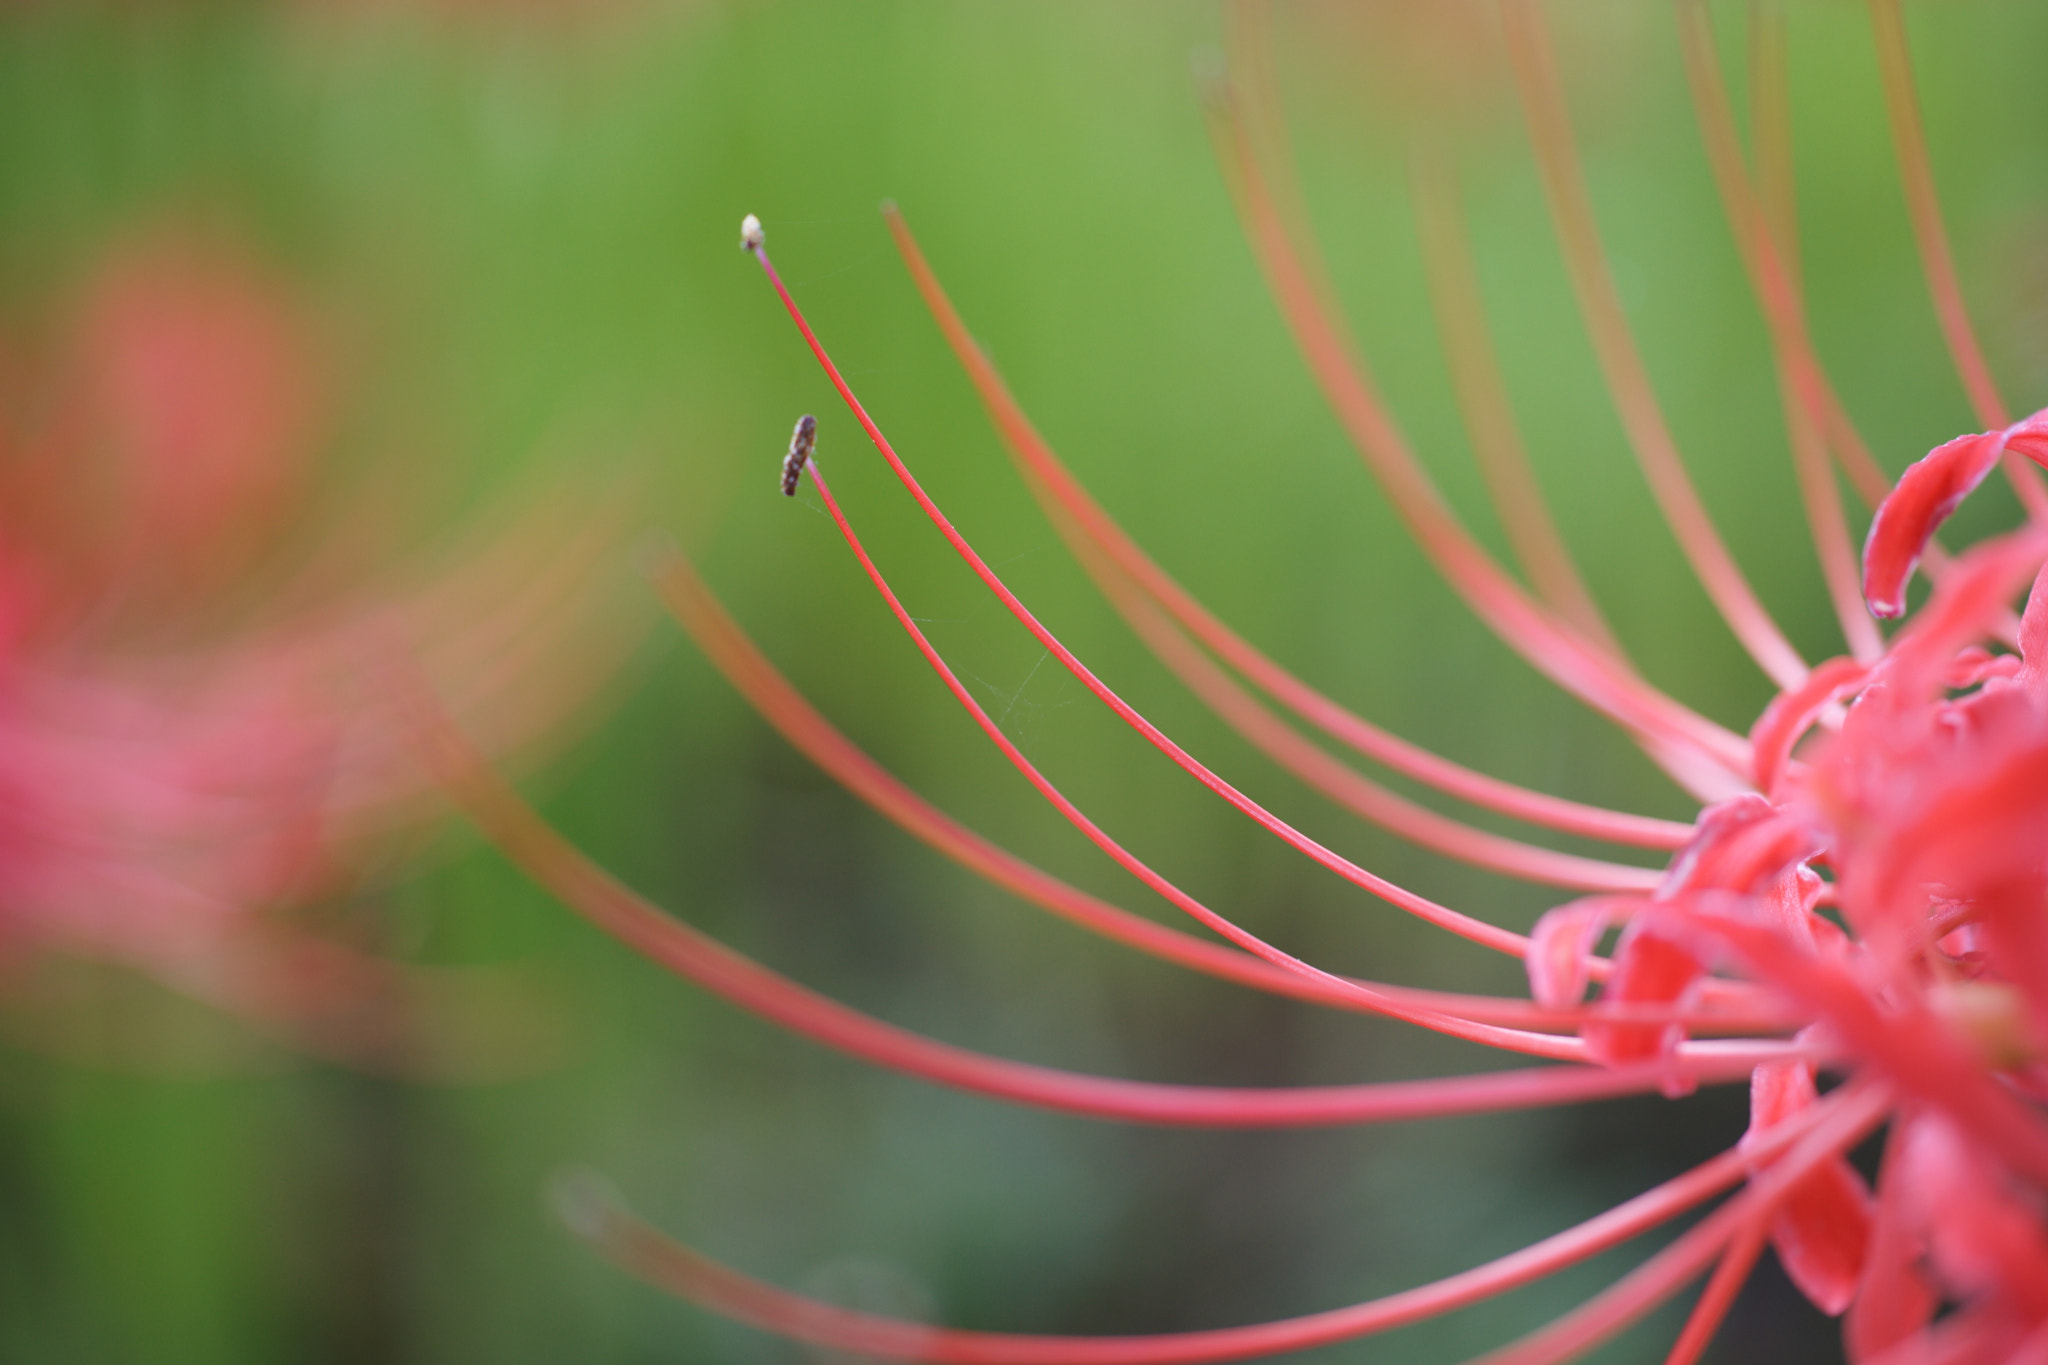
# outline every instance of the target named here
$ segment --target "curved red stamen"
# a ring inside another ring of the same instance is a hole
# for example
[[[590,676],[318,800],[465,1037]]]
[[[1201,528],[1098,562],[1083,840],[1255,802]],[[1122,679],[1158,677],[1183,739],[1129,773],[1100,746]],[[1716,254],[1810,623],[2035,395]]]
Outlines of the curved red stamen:
[[[1814,1121],[1798,1142],[1745,1190],[1612,1286],[1557,1321],[1509,1347],[1481,1357],[1471,1365],[1556,1365],[1593,1349],[1661,1304],[1704,1268],[1761,1210],[1773,1207],[1817,1165],[1846,1151],[1882,1121],[1891,1100],[1881,1087],[1853,1082],[1828,1097],[1825,1117]]]
[[[1062,1112],[1131,1122],[1216,1127],[1290,1127],[1391,1121],[1565,1103],[1630,1093],[1656,1085],[1658,1076],[1583,1068],[1537,1068],[1407,1082],[1283,1089],[1184,1086],[1098,1077],[1003,1059],[945,1044],[879,1020],[804,988],[667,915],[589,860],[524,803],[414,687],[407,690],[421,729],[421,748],[465,811],[529,875],[589,921],[664,967],[789,1030],[864,1061],[961,1090]],[[1756,1061],[1737,1051],[1695,1058],[1689,1073],[1707,1081],[1736,1079]]]
[[[1457,798],[1526,821],[1569,833],[1654,848],[1676,848],[1690,833],[1683,824],[1596,808],[1534,791],[1472,771],[1375,727],[1289,673],[1218,619],[1143,551],[1077,480],[1028,419],[950,301],[898,209],[887,204],[884,219],[919,292],[1032,489],[1091,575],[1112,564],[1176,621],[1233,668],[1309,722],[1368,757]]]
[[[1633,336],[1598,235],[1543,18],[1530,0],[1506,0],[1502,7],[1516,81],[1554,221],[1586,324],[1631,446],[1673,534],[1709,597],[1760,668],[1783,688],[1802,681],[1807,667],[1757,598],[1717,532],[1686,471]]]
[[[1964,303],[1932,173],[1913,76],[1910,53],[1898,0],[1870,0],[1869,7],[1885,102],[1906,204],[1925,278],[1945,342],[1979,423],[1986,428],[2003,427],[2010,420]],[[2048,493],[2037,474],[2007,460],[2005,472],[2032,520],[2048,519]]]
[[[1355,992],[1332,989],[1238,949],[1209,942],[1144,918],[1073,887],[963,827],[902,784],[828,722],[781,675],[732,619],[678,549],[664,544],[649,556],[648,570],[677,619],[731,683],[787,740],[879,813],[988,881],[1094,932],[1167,961],[1241,984],[1333,1006],[1378,1013],[1379,1009]],[[1630,1022],[1678,1022],[1693,1030],[1781,1030],[1794,1021],[1731,996],[1718,1007],[1674,1015],[1617,1010],[1611,1005],[1568,1009],[1546,1008],[1529,1000],[1458,994],[1345,977],[1351,985],[1422,1012],[1525,1028],[1576,1028],[1588,1018],[1620,1015]],[[1596,960],[1585,965],[1603,971],[1606,963]]]
[[[1199,762],[1122,699],[1043,626],[955,528],[912,475],[850,389],[778,276],[764,248],[752,251],[811,350],[868,436],[935,526],[1016,619],[1083,685],[1163,754],[1257,824],[1331,872],[1407,912],[1477,943],[1519,957],[1527,944],[1524,937],[1448,908],[1375,875],[1298,831]],[[1011,762],[1096,843],[1134,873],[1227,937],[1283,966],[1334,983],[1339,980],[1273,947],[1184,896],[1126,852],[1055,791],[1014,746],[957,679],[867,555],[814,460],[809,471],[841,533],[900,624],[958,700]]]
[[[1704,0],[1688,0],[1678,8],[1681,42],[1693,101],[1717,187],[1755,294],[1761,306],[1776,361],[1791,450],[1814,547],[1839,623],[1853,655],[1868,664],[1879,656],[1883,644],[1858,591],[1856,561],[1824,437],[1828,421],[1827,385],[1811,345],[1786,246],[1794,237],[1790,222],[1774,231],[1745,166]],[[1787,159],[1780,174],[1790,175]],[[1789,189],[1783,207],[1789,213]]]
[[[1542,598],[1583,636],[1626,662],[1626,653],[1594,601],[1552,517],[1529,460],[1488,332],[1477,276],[1467,239],[1454,162],[1448,152],[1428,137],[1418,137],[1411,153],[1411,178],[1432,306],[1461,414],[1496,513],[1518,561]]]
[[[1282,222],[1265,188],[1259,164],[1226,97],[1211,101],[1215,137],[1247,235],[1289,329],[1333,411],[1423,551],[1451,586],[1502,641],[1552,681],[1645,739],[1647,752],[1688,789],[1710,800],[1730,793],[1728,782],[1712,780],[1711,767],[1732,775],[1747,772],[1748,758],[1743,741],[1677,703],[1557,622],[1522,590],[1459,523],[1384,408],[1365,366],[1312,282],[1315,274]]]
[[[839,1307],[768,1285],[672,1241],[616,1205],[605,1190],[587,1183],[573,1187],[563,1212],[570,1227],[630,1273],[715,1311],[779,1335],[838,1350],[950,1365],[1182,1365],[1247,1359],[1357,1339],[1463,1308],[1587,1259],[1670,1219],[1735,1183],[1744,1171],[1743,1155],[1732,1150],[1571,1228],[1489,1263],[1438,1281],[1350,1307],[1252,1326],[1149,1336],[1095,1337],[1011,1334],[935,1327]],[[1772,1133],[1773,1153],[1789,1148],[1784,1165],[1798,1171],[1810,1163],[1803,1150],[1834,1151],[1871,1106],[1843,1106]]]

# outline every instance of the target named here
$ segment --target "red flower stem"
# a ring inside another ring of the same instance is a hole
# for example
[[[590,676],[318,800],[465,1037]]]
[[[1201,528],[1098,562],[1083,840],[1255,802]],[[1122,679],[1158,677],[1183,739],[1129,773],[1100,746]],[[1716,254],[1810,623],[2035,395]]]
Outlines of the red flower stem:
[[[1716,531],[1689,478],[1632,333],[1601,244],[1542,15],[1530,0],[1504,0],[1502,10],[1515,79],[1553,218],[1581,310],[1629,442],[1669,526],[1699,580],[1729,626],[1763,671],[1782,687],[1795,686],[1804,676],[1807,667],[1760,603]]]
[[[1273,761],[1341,806],[1415,844],[1477,866],[1533,882],[1589,891],[1649,891],[1661,881],[1661,871],[1554,851],[1478,829],[1418,806],[1371,781],[1306,739],[1275,716],[1207,656],[1115,568],[1100,563],[1091,567],[1091,576],[1160,661],[1234,729]],[[1076,553],[1086,561],[1095,553],[1083,542]]]
[[[1679,848],[1692,834],[1688,825],[1588,806],[1517,786],[1455,764],[1372,725],[1286,671],[1219,620],[1142,550],[1086,490],[1034,428],[946,295],[900,212],[888,204],[884,218],[918,290],[1031,488],[1079,556],[1083,539],[1099,558],[1081,558],[1091,572],[1103,561],[1114,565],[1195,637],[1253,683],[1314,726],[1370,758],[1449,795],[1516,818],[1569,833],[1646,847]]]
[[[1470,1365],[1559,1365],[1595,1348],[1657,1307],[1702,1270],[1733,1237],[1739,1236],[1759,1208],[1767,1208],[1788,1193],[1794,1184],[1822,1162],[1847,1151],[1882,1122],[1890,1106],[1889,1092],[1881,1086],[1854,1080],[1807,1111],[1810,1116],[1826,1109],[1825,1116],[1804,1126],[1800,1139],[1786,1155],[1750,1179],[1749,1187],[1600,1294],[1544,1328],[1503,1349],[1477,1358]]]
[[[415,683],[409,701],[423,753],[450,794],[484,833],[530,876],[590,922],[651,960],[742,1007],[811,1040],[865,1061],[952,1088],[1060,1112],[1128,1122],[1211,1127],[1294,1127],[1390,1121],[1563,1103],[1648,1091],[1659,1085],[1657,1069],[1539,1068],[1391,1083],[1275,1089],[1182,1086],[1097,1077],[1002,1059],[942,1043],[876,1019],[807,989],[673,919],[587,858],[540,817],[461,739]],[[1689,1061],[1686,1070],[1709,1082],[1739,1079],[1754,1059],[1732,1054]]]
[[[722,674],[781,735],[855,795],[914,836],[994,884],[1098,934],[1167,961],[1245,985],[1337,1007],[1381,1013],[1352,991],[1334,991],[1233,947],[1213,943],[1147,919],[1081,891],[961,826],[901,783],[822,717],[758,650],[674,546],[664,543],[649,557],[648,572],[673,614]],[[1549,1009],[1527,999],[1449,993],[1348,978],[1349,983],[1422,1011],[1525,1028],[1574,1030],[1586,1021],[1681,1023],[1694,1032],[1772,1032],[1795,1028],[1801,1020],[1741,992],[1745,983],[1721,981],[1725,993],[1719,1008],[1683,1010],[1644,1004],[1600,1004],[1570,1009]],[[1599,959],[1595,975],[1604,976],[1607,962]]]
[[[1686,0],[1677,7],[1681,46],[1694,107],[1719,194],[1771,338],[1794,465],[1816,554],[1843,633],[1855,658],[1869,664],[1881,654],[1883,642],[1862,597],[1857,556],[1849,536],[1833,468],[1823,437],[1827,419],[1824,384],[1785,254],[1746,167],[1715,46],[1710,18],[1703,0]]]
[[[836,501],[814,460],[808,471],[847,542],[900,623],[955,698],[1032,786],[1082,833],[1146,886],[1225,938],[1269,962],[1337,990],[1359,991],[1353,984],[1290,955],[1204,905],[1124,848],[1068,799],[1015,746],[968,691],[909,614],[867,554]],[[1388,902],[1472,940],[1519,958],[1525,937],[1450,910],[1357,869],[1366,882],[1355,882],[1378,894],[1375,883],[1400,896]],[[1556,1058],[1578,1059],[1583,1055],[1576,1041],[1517,1034],[1439,1017],[1429,1026],[1460,1036]],[[1386,1001],[1383,1013],[1409,1017]],[[1297,835],[1316,849],[1323,847]]]
[[[1751,1215],[1749,1222],[1725,1248],[1706,1287],[1667,1356],[1663,1365],[1694,1365],[1729,1312],[1767,1242],[1771,1209],[1759,1209]]]
[[[1746,1155],[1731,1150],[1578,1225],[1473,1269],[1421,1286],[1344,1308],[1249,1326],[1168,1334],[1127,1336],[1057,1336],[984,1332],[938,1327],[847,1309],[780,1289],[732,1269],[664,1236],[594,1189],[581,1189],[563,1211],[572,1228],[629,1273],[713,1311],[784,1337],[836,1350],[951,1365],[1182,1365],[1247,1359],[1350,1341],[1445,1314],[1520,1287],[1601,1253],[1679,1215],[1744,1178]],[[1766,1158],[1814,1132],[1836,1107],[1825,1102],[1766,1135]],[[1829,1133],[1829,1143],[1808,1161],[1795,1152],[1774,1168],[1801,1171],[1843,1146]]]
[[[1803,311],[1796,215],[1784,0],[1753,0],[1750,9],[1752,118],[1757,194],[1777,248],[1794,305]],[[1872,511],[1882,504],[1892,486],[1892,478],[1881,468],[1855,425],[1815,352],[1812,367],[1818,378],[1823,430],[1829,445],[1859,499]],[[1932,545],[1927,555],[1931,574],[1938,579],[1948,568],[1949,555]],[[1812,351],[1811,332],[1802,327],[1797,340]]]
[[[1545,602],[1589,641],[1626,663],[1626,655],[1587,588],[1554,521],[1530,463],[1487,329],[1483,302],[1467,238],[1456,173],[1450,153],[1429,136],[1417,137],[1411,152],[1411,177],[1432,305],[1463,421],[1495,509],[1519,562]]]
[[[1921,262],[1942,334],[1979,424],[1988,430],[2006,427],[2012,420],[1989,369],[1963,298],[1934,182],[1912,70],[1910,53],[1898,0],[1870,0],[1869,9],[1887,112],[1905,200]],[[2037,473],[2016,455],[2007,454],[2001,462],[2010,481],[2032,520],[2048,519],[2048,495]]]
[[[1379,877],[1296,830],[1195,759],[1139,713],[1090,670],[1031,613],[950,522],[909,471],[847,385],[781,281],[763,247],[753,253],[820,364],[870,438],[934,525],[1019,622],[1088,690],[1177,765],[1267,831],[1333,873],[1398,908],[1477,943],[1519,958],[1526,945],[1526,937],[1458,912]],[[1027,778],[1095,842],[1126,868],[1227,937],[1280,964],[1336,984],[1340,980],[1270,946],[1195,902],[1114,842],[1074,807],[1026,760],[959,681],[895,595],[862,546],[813,461],[810,473],[843,535],[897,619],[963,706]]]
[[[1443,577],[1502,641],[1553,682],[1639,736],[1647,753],[1688,790],[1707,801],[1730,795],[1748,763],[1744,741],[1661,693],[1551,615],[1516,583],[1458,521],[1385,409],[1361,357],[1312,282],[1322,272],[1311,264],[1306,239],[1298,249],[1279,216],[1244,128],[1225,92],[1210,100],[1213,139],[1249,242],[1300,351],[1338,420],[1423,551]]]

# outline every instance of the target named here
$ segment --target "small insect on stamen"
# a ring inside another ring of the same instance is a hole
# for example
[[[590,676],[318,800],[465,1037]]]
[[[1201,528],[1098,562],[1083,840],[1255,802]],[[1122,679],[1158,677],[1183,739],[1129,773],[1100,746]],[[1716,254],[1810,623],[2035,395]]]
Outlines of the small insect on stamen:
[[[782,465],[781,487],[784,496],[795,496],[804,468],[814,452],[816,436],[816,418],[812,415],[806,414],[798,420],[793,433],[790,446]]]
[[[750,252],[760,250],[764,244],[765,236],[761,222],[755,215],[749,214],[743,218],[741,229],[742,238],[741,243],[742,249]]]

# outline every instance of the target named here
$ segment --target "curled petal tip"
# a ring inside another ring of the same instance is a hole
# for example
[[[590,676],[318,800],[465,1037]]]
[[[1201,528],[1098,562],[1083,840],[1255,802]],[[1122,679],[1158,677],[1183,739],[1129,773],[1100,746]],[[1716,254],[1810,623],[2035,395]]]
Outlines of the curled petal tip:
[[[1963,436],[1941,445],[1907,469],[1875,515],[1865,547],[1863,589],[1870,611],[1879,618],[1896,618],[1904,613],[1906,588],[1929,540],[1942,523],[1991,470],[2006,445],[2006,433],[1994,432]]]
[[[753,252],[761,249],[765,241],[764,229],[758,217],[749,213],[743,218],[741,226],[741,246],[743,250]]]

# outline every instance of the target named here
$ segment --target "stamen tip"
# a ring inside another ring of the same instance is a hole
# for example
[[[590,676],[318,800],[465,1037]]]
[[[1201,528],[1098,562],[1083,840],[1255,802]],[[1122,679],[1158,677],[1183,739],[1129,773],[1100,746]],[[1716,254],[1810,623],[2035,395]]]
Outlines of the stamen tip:
[[[759,251],[764,245],[765,237],[763,226],[757,216],[748,213],[743,219],[741,226],[741,246],[743,250],[751,252]]]
[[[783,461],[781,475],[781,488],[784,495],[793,497],[799,485],[802,474],[814,451],[816,436],[816,418],[810,414],[804,414],[796,423],[789,449]]]
[[[596,1241],[603,1237],[611,1225],[621,1203],[617,1190],[608,1180],[592,1171],[580,1168],[560,1172],[549,1182],[547,1197],[554,1214],[575,1236],[587,1241]]]

